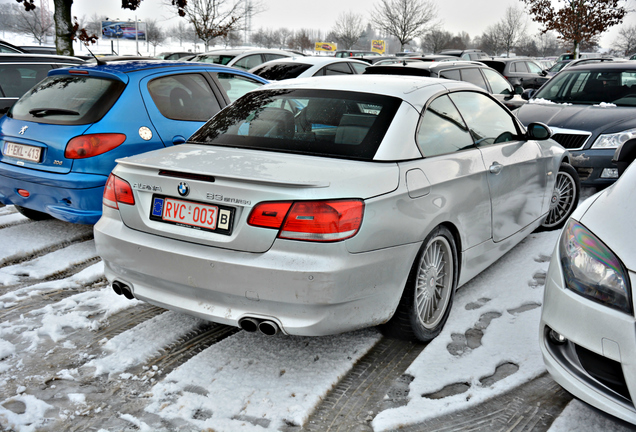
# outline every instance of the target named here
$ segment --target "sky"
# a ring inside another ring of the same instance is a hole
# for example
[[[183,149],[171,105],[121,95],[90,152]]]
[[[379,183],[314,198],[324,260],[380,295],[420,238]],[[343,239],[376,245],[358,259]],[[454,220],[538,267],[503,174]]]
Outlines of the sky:
[[[286,27],[292,30],[305,29],[320,29],[326,33],[333,28],[334,21],[341,13],[351,11],[368,17],[373,9],[374,0],[322,0],[318,2],[303,2],[296,0],[263,0],[266,10],[253,17],[252,30]],[[521,2],[513,0],[432,0],[437,4],[439,21],[444,29],[454,34],[466,31],[472,38],[482,34],[488,26],[502,19],[507,6],[521,6]],[[127,20],[155,18],[161,21],[165,20],[165,27],[171,27],[178,22],[172,9],[166,5],[166,0],[144,0],[137,11],[122,10],[120,0],[105,0],[98,2],[87,0],[75,0],[72,12],[78,16],[90,17],[95,13],[113,18],[118,18]],[[608,47],[616,38],[618,26],[601,37],[601,46]],[[623,23],[636,26],[636,13],[631,13]],[[636,0],[628,0],[628,7],[636,10]],[[530,31],[536,33],[539,27],[530,21]]]
[[[98,342],[102,350],[95,351],[89,342],[104,331],[117,313],[136,311],[141,302],[115,295],[109,286],[92,285],[104,277],[101,260],[63,279],[51,278],[97,256],[93,240],[85,240],[92,227],[55,221],[29,222],[11,206],[0,208],[0,280],[0,310],[21,309],[25,312],[0,322],[0,427],[18,432],[32,432],[36,430],[68,430],[91,417],[119,419],[143,432],[174,429],[237,431],[276,431],[290,423],[302,425],[327,393],[381,337],[376,328],[317,338],[278,335],[270,337],[241,331],[208,347],[166,374],[154,364],[158,355],[205,323],[199,319],[167,310],[119,333],[114,331]],[[441,398],[412,397],[405,406],[380,411],[370,424],[375,432],[385,431],[471,407],[505,393],[545,372],[539,348],[538,331],[545,276],[559,231],[532,234],[457,292],[450,316],[441,334],[431,342],[405,372],[414,377],[410,385],[410,395],[427,395],[461,382],[466,386],[465,392]],[[574,400],[556,421],[549,432],[628,432],[627,428]],[[103,376],[122,389],[117,398],[101,403],[101,390],[90,383]],[[144,394],[137,404],[127,403],[136,393],[127,394],[127,382],[143,382]],[[486,383],[500,365],[514,365],[512,372]],[[465,342],[471,329],[481,329],[483,336],[477,344]],[[53,252],[37,254],[64,240],[71,244]],[[66,290],[77,292],[66,296],[48,295]],[[19,412],[4,407],[25,406]],[[41,308],[32,306],[39,300]]]

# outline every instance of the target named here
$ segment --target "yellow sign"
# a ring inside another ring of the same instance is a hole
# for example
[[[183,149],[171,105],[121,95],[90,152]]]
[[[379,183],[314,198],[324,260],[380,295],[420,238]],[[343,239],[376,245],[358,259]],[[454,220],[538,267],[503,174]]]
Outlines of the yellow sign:
[[[380,54],[384,54],[385,52],[385,41],[383,40],[373,40],[371,46],[371,50]]]
[[[315,51],[320,51],[335,52],[337,49],[337,45],[333,43],[321,42],[316,42],[315,45]]]

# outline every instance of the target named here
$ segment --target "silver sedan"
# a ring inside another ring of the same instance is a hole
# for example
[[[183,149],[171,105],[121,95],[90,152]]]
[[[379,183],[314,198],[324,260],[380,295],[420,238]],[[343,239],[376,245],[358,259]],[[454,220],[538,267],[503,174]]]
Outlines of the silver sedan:
[[[105,264],[105,272],[116,293],[249,331],[319,336],[379,325],[388,336],[429,341],[439,334],[448,317],[456,289],[478,274],[537,228],[550,229],[561,226],[576,206],[579,192],[578,179],[565,150],[549,138],[551,133],[545,125],[531,123],[527,130],[494,98],[472,84],[430,78],[383,76],[354,76],[298,79],[271,84],[245,95],[206,123],[185,144],[119,160],[105,187],[103,218],[95,225],[95,242]]]
[[[542,312],[540,336],[542,353],[547,369],[557,382],[576,397],[620,419],[636,424],[636,410],[634,406],[636,395],[636,320],[634,312],[634,284],[636,280],[636,266],[634,216],[636,209],[636,166],[630,166],[613,185],[585,201],[574,213],[564,228],[549,267]],[[629,145],[628,160],[632,161],[636,155],[636,142],[629,140],[618,149],[617,156]],[[618,168],[620,172],[626,162],[619,155]]]

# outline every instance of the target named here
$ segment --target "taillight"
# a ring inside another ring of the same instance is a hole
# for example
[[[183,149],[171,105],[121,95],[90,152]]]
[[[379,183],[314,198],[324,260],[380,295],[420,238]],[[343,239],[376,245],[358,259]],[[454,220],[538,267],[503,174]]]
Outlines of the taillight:
[[[343,240],[354,236],[361,226],[364,209],[364,204],[362,200],[305,201],[297,202],[280,202],[260,203],[253,209],[248,219],[249,225],[280,229],[278,236],[280,238],[323,242]]]
[[[118,203],[133,205],[135,204],[132,188],[128,182],[112,174],[110,174],[105,186],[103,196],[103,204],[114,209],[118,209]]]
[[[109,151],[122,144],[126,140],[126,135],[117,133],[103,133],[99,134],[95,134],[83,135],[72,138],[67,144],[65,152],[65,157],[69,159],[78,159],[87,158],[99,155]]]

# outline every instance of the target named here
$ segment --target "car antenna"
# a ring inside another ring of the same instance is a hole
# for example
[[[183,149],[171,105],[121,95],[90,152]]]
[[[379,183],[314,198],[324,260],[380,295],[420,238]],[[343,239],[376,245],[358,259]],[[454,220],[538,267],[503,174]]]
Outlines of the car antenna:
[[[85,45],[86,48],[96,61],[97,65],[104,65],[108,64],[103,60],[100,60],[88,47],[88,45]]]

